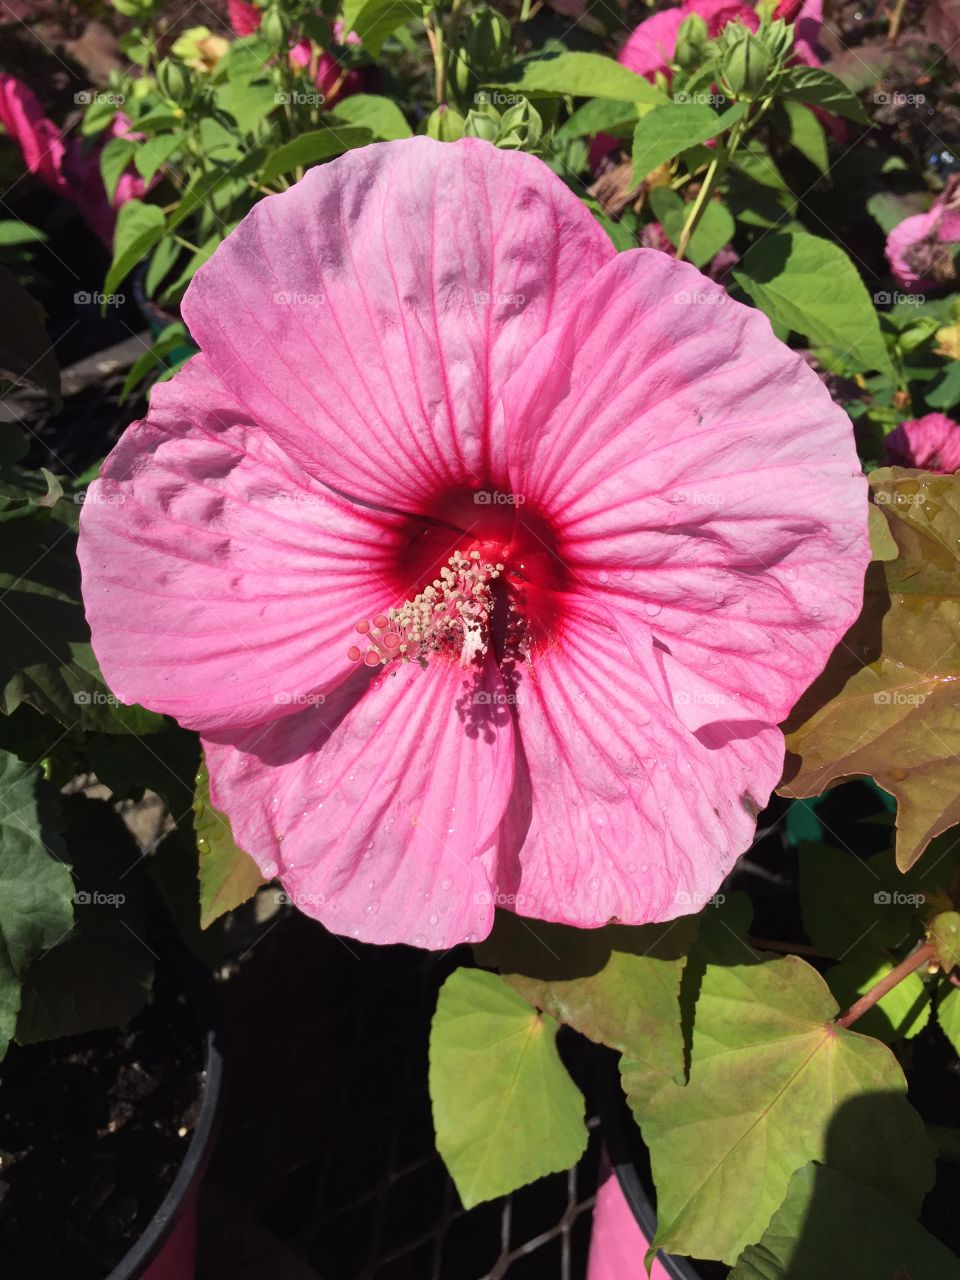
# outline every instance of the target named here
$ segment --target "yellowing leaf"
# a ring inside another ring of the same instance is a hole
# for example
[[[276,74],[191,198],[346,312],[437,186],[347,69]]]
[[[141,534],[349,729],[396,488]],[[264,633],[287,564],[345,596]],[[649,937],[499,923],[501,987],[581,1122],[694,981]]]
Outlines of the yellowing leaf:
[[[873,563],[868,570],[864,610],[833,653],[825,671],[798,704],[786,726],[788,755],[782,794],[796,798],[815,796],[836,779],[870,775],[897,799],[897,862],[902,871],[912,866],[932,838],[960,822],[960,479],[889,467],[872,473],[870,480],[878,509],[883,513],[899,552],[896,559]]]

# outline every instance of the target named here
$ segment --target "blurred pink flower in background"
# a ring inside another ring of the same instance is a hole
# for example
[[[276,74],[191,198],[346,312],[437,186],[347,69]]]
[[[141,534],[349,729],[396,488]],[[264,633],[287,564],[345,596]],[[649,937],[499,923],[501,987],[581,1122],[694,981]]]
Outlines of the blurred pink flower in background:
[[[87,144],[79,137],[68,136],[44,114],[41,104],[31,89],[15,77],[0,72],[0,120],[6,132],[20,147],[27,169],[52,190],[72,200],[93,231],[109,246],[112,241],[116,212],[127,200],[142,197],[146,188],[141,178],[131,168],[122,174],[116,188],[112,204],[108,199],[100,171],[100,151],[103,143]],[[130,121],[124,114],[117,112],[107,137],[139,137],[130,132]]]
[[[705,20],[711,38],[717,36],[730,21],[741,21],[752,30],[756,30],[759,24],[755,10],[738,0],[684,0],[681,5],[652,14],[637,26],[621,50],[618,60],[629,69],[652,81],[658,72],[669,75],[669,64],[673,61],[679,29],[688,16],[696,14]]]
[[[326,105],[331,105],[338,99],[363,91],[365,80],[364,71],[356,69],[345,70],[331,53],[323,51],[318,59],[315,80],[317,87],[324,96]],[[247,0],[228,0],[228,12],[231,25],[238,36],[242,37],[253,33],[259,28],[262,18],[262,11]],[[289,57],[294,64],[305,68],[309,67],[312,55],[312,47],[310,39],[304,38],[291,45]],[[362,42],[353,31],[344,38],[343,21],[337,20],[332,25],[332,32],[335,42],[358,46]]]
[[[933,290],[954,279],[952,259],[954,249],[960,240],[960,184],[953,177],[927,213],[912,215],[904,219],[889,232],[886,244],[886,256],[897,284],[906,289]]]
[[[260,202],[193,279],[182,309],[201,354],[152,394],[150,415],[123,435],[81,509],[80,564],[94,646],[112,690],[202,731],[215,805],[229,815],[237,841],[301,908],[341,934],[436,948],[487,935],[495,906],[578,925],[661,920],[699,910],[753,838],[756,814],[780,776],[785,745],[778,726],[859,610],[867,561],[866,494],[849,421],[801,358],[778,341],[761,313],[736,303],[690,265],[646,249],[617,253],[587,209],[539,159],[471,139],[450,144],[419,138],[370,146],[313,169],[291,190]]]
[[[887,464],[921,469],[946,474],[960,470],[960,425],[942,413],[932,412],[920,418],[904,422],[887,436],[884,442],[885,458]]]

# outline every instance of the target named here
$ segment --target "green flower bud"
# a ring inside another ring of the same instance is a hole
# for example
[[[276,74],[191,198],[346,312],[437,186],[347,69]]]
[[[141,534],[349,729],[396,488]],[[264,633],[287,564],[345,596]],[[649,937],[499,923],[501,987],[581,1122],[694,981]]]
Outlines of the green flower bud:
[[[275,5],[271,5],[265,12],[258,32],[270,47],[278,49],[285,49],[289,44],[291,25],[289,18]]]
[[[164,58],[156,70],[156,81],[159,92],[169,101],[179,104],[189,101],[193,91],[193,80],[191,72],[183,63],[171,58]]]
[[[760,39],[738,24],[731,24],[725,30],[720,52],[719,63],[722,79],[734,97],[750,101],[761,98],[773,65],[771,54]]]
[[[426,120],[425,131],[427,136],[442,141],[455,141],[464,136],[464,119],[458,112],[447,106],[438,106]]]
[[[500,114],[488,108],[479,110],[471,109],[467,114],[464,125],[464,136],[475,137],[491,142],[496,140],[500,127]]]
[[[464,50],[467,61],[476,74],[481,77],[500,68],[509,54],[511,45],[510,23],[494,9],[485,7],[477,10],[469,18],[464,45]]]
[[[524,98],[505,112],[502,117],[496,143],[499,148],[530,151],[535,150],[542,136],[543,129],[541,116],[528,100]]]
[[[709,37],[707,24],[699,14],[694,13],[685,19],[678,32],[674,61],[682,68],[689,70],[701,64]]]

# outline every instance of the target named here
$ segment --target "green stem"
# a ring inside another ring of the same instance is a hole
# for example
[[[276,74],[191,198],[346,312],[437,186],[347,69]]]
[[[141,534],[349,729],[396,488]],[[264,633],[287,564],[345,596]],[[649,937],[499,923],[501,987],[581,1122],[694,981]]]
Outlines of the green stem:
[[[436,10],[426,5],[424,12],[424,22],[428,41],[432,52],[435,78],[435,89],[437,106],[445,105],[446,93],[446,54],[443,27],[437,16]]]

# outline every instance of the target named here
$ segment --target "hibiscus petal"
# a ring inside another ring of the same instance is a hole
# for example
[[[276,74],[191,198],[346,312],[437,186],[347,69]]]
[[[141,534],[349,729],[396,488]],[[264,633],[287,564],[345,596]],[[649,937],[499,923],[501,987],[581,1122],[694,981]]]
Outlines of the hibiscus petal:
[[[576,582],[604,593],[611,605],[641,606],[660,645],[664,669],[676,692],[701,697],[703,678],[725,699],[740,703],[740,717],[780,721],[819,671],[860,608],[868,552],[866,486],[857,460],[850,422],[806,363],[777,340],[761,313],[736,303],[694,268],[647,249],[622,253],[597,275],[574,312],[538,345],[504,391],[512,486],[528,503],[553,513],[560,552]]]
[[[172,381],[155,386],[148,418],[130,428],[105,462],[101,478],[91,485],[81,515],[80,555],[84,598],[95,650],[111,689],[124,701],[141,703],[197,728],[252,724],[294,711],[315,692],[340,681],[352,666],[347,656],[356,621],[377,612],[394,593],[383,579],[410,522],[349,504],[301,471],[253,424],[198,355]]]
[[[334,931],[372,942],[404,942],[435,949],[485,937],[494,918],[491,888],[498,830],[513,784],[513,732],[502,682],[492,658],[479,673],[440,661],[423,670],[413,663],[379,676],[362,692],[367,673],[360,669],[322,704],[280,723],[205,740],[214,804],[229,814],[236,841],[251,853],[266,876],[278,875],[295,904]]]
[[[523,914],[589,928],[614,920],[634,924],[670,919],[699,910],[711,898],[737,858],[752,842],[756,815],[780,777],[784,752],[783,735],[773,725],[716,723],[696,734],[686,729],[668,703],[649,634],[625,637],[598,611],[604,602],[583,597],[570,602],[568,619],[558,642],[522,671],[515,692],[521,763],[515,797],[505,824],[498,893]]]
[[[614,250],[584,205],[533,156],[506,152],[474,138],[451,144],[418,137],[356,150],[334,162],[317,167],[287,193],[261,201],[196,275],[182,309],[196,341],[245,408],[312,474],[355,497],[417,512],[429,509],[430,498],[445,488],[495,482],[501,468],[502,440],[492,434],[493,418],[503,381]]]

